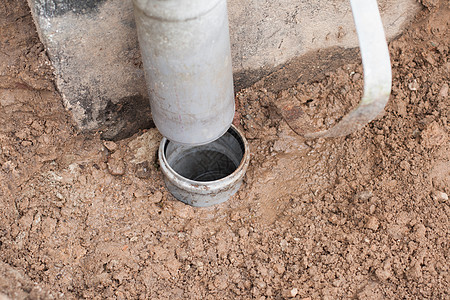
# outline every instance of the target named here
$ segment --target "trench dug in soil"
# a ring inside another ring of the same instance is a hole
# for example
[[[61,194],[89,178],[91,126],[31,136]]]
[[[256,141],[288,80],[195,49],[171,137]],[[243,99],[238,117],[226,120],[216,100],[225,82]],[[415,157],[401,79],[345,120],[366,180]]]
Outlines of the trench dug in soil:
[[[302,107],[315,130],[330,127],[359,101],[363,87],[362,68],[358,59],[324,74],[320,79],[277,90],[277,83],[265,79],[237,93],[237,122],[244,130],[252,151],[251,164],[242,187],[235,197],[222,205],[207,209],[196,209],[176,201],[166,190],[156,160],[156,148],[161,138],[156,129],[144,130],[132,137],[115,143],[102,141],[99,136],[78,134],[63,107],[53,84],[51,67],[37,36],[25,1],[7,1],[0,5],[0,299],[250,299],[449,299],[450,162],[449,131],[449,10],[447,1],[422,1],[425,6],[405,32],[389,44],[393,69],[393,91],[385,113],[360,131],[343,138],[307,141],[293,132],[282,118],[276,101],[289,101]]]

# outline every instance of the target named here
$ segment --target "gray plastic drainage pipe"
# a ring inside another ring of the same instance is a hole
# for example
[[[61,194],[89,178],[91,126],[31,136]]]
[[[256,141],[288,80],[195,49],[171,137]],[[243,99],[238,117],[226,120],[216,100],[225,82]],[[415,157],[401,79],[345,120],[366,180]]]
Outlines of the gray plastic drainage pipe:
[[[153,119],[159,131],[172,142],[189,145],[201,145],[214,141],[225,133],[231,125],[235,110],[227,9],[226,0],[133,0],[138,35],[149,95]]]

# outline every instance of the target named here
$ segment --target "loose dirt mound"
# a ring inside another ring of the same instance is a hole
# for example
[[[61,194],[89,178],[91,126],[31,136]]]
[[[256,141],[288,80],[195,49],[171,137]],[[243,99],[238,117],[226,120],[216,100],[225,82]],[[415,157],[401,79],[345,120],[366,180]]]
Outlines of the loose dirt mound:
[[[390,44],[393,72],[393,92],[385,114],[360,131],[345,138],[307,141],[295,134],[283,120],[275,104],[279,97],[302,106],[311,121],[311,128],[322,129],[331,126],[360,100],[363,82],[361,65],[356,61],[327,74],[319,81],[303,83],[276,93],[274,88],[266,89],[264,80],[237,94],[238,122],[251,143],[252,159],[245,183],[236,197],[222,205],[208,209],[195,209],[176,201],[166,190],[156,162],[156,148],[161,137],[156,130],[145,131],[134,137],[117,143],[101,141],[98,136],[78,136],[53,87],[50,66],[36,35],[25,2],[9,0],[0,4],[0,232],[0,299],[51,298],[76,299],[80,298],[153,299],[181,298],[192,299],[323,299],[356,298],[360,299],[449,298],[450,163],[448,90],[450,65],[448,57],[450,11],[445,0],[439,9],[436,1],[422,1],[427,7],[405,33]]]

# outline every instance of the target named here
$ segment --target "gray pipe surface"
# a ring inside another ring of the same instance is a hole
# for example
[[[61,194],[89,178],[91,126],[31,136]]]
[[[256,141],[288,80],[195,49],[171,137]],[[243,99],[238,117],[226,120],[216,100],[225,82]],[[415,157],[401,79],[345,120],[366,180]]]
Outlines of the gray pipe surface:
[[[231,125],[235,110],[230,46],[226,0],[133,0],[138,35],[149,94],[153,120],[162,135],[173,142],[191,145],[200,145],[214,141],[225,133]]]

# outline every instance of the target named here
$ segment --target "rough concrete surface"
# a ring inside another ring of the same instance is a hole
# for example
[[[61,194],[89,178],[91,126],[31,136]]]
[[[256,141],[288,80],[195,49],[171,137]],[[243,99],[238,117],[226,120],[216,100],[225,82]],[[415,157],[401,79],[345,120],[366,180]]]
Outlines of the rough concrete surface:
[[[84,1],[62,0],[29,0],[41,39],[46,46],[51,60],[55,68],[58,89],[62,94],[66,108],[71,111],[79,128],[85,131],[102,130],[105,138],[120,139],[151,125],[150,112],[136,34],[131,0],[96,0]],[[333,47],[353,48],[357,46],[357,38],[353,23],[349,1],[337,0],[330,1],[284,0],[277,1],[263,0],[229,0],[230,31],[236,90],[250,85],[263,76],[269,74],[285,63],[315,50]],[[416,0],[380,0],[379,5],[388,39],[395,38],[420,7]]]
[[[74,119],[81,130],[102,130],[106,138],[122,138],[150,125],[150,110],[147,97],[136,33],[132,6],[129,1],[113,0],[111,1],[91,1],[75,3],[74,1],[29,1],[37,21],[41,38],[48,50],[49,55],[56,71],[56,84],[63,97],[66,108],[71,111]]]

